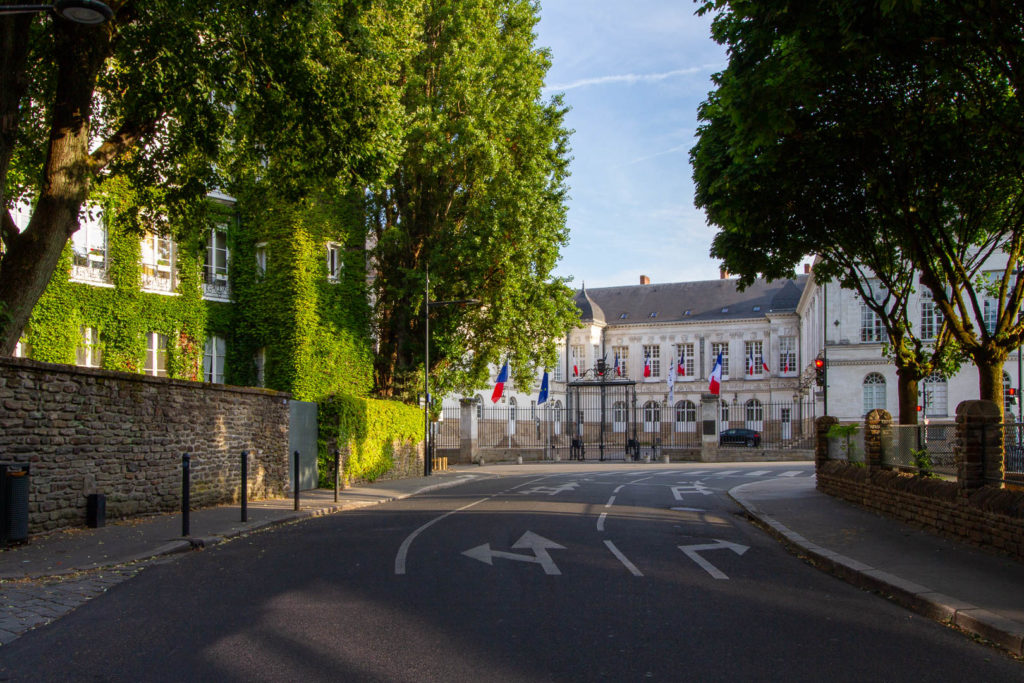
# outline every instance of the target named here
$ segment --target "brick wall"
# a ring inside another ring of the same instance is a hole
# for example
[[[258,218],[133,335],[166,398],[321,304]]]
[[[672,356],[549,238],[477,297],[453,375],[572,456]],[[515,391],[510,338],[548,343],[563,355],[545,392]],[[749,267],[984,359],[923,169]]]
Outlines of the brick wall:
[[[282,496],[288,487],[288,394],[258,389],[230,387],[0,357],[0,462],[30,463],[29,529],[34,533],[85,524],[86,494],[105,493],[108,519],[180,509],[182,452],[191,452],[191,497],[193,508],[240,500],[240,451],[249,449],[249,499]]]
[[[925,530],[1001,552],[1024,562],[1024,492],[1001,489],[991,486],[963,490],[960,483],[884,470],[871,470],[839,461],[818,462],[816,487],[820,490]]]

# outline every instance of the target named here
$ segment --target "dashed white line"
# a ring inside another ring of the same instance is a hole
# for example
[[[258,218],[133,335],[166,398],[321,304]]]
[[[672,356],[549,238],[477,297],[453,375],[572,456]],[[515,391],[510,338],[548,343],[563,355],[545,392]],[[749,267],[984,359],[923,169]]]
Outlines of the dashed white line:
[[[800,471],[788,471],[778,475],[778,477],[795,477],[800,475],[804,472]]]
[[[625,485],[625,484],[621,485],[620,485],[613,490],[613,494],[617,494]]]
[[[739,473],[741,470],[725,470],[727,471],[713,472],[712,476],[725,476]]]
[[[745,476],[752,477],[762,476],[771,472],[767,470],[763,470],[761,471],[756,471],[747,473]]]
[[[604,532],[604,525],[607,514],[607,512],[602,512],[599,516],[597,522],[597,530]]]
[[[639,571],[636,566],[625,557],[610,540],[604,540],[605,544],[617,559],[635,576],[643,576],[642,572]]]
[[[616,496],[614,495],[613,494],[605,505],[606,508],[611,507],[614,503]]]

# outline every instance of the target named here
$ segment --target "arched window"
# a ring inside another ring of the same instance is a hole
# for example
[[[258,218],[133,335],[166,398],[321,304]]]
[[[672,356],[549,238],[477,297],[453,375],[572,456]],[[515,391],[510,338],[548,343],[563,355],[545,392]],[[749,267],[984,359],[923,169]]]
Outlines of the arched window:
[[[625,432],[627,424],[627,405],[625,401],[616,401],[613,405],[612,409],[613,417],[613,432]]]
[[[696,431],[696,411],[695,404],[688,400],[680,400],[675,405],[675,414],[674,427],[676,432],[692,432]]]
[[[723,400],[721,403],[720,417],[722,425],[728,425],[730,420],[729,404]]]
[[[924,409],[925,416],[932,417],[944,417],[948,415],[947,386],[945,378],[937,371],[922,381],[920,401]]]
[[[648,433],[652,433],[660,431],[660,405],[655,401],[649,401],[643,405],[643,415],[644,431]]]
[[[745,425],[747,429],[753,429],[759,431],[763,430],[763,405],[758,399],[752,398],[745,403]]]
[[[866,415],[873,409],[886,409],[886,382],[884,376],[878,373],[869,373],[865,378],[863,382],[863,414]]]
[[[563,414],[563,407],[560,400],[555,400],[553,411],[554,433],[556,435],[560,435],[562,426]]]

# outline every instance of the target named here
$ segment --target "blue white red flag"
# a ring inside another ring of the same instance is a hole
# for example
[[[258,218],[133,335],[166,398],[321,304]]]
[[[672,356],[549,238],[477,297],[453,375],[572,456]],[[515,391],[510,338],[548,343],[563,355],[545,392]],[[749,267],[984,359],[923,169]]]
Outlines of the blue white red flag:
[[[621,376],[621,370],[620,361],[617,353],[614,357],[614,373],[616,377]]]
[[[650,356],[646,355],[644,360],[643,375],[646,378],[651,376],[651,363]]]
[[[677,363],[677,367],[676,372],[678,376],[683,377],[686,375],[684,358],[681,352],[679,359]]]
[[[723,354],[719,351],[714,365],[711,371],[709,385],[709,392],[714,395],[720,395],[722,376]]]
[[[761,362],[762,368],[764,372],[770,374],[770,371],[768,366],[766,362],[762,356]]]
[[[537,402],[538,405],[545,403],[548,398],[549,388],[549,379],[548,372],[545,370],[543,374],[542,381]]]
[[[492,402],[495,403],[499,401],[502,396],[504,388],[504,384],[508,381],[509,368],[507,360],[498,375],[492,395]]]

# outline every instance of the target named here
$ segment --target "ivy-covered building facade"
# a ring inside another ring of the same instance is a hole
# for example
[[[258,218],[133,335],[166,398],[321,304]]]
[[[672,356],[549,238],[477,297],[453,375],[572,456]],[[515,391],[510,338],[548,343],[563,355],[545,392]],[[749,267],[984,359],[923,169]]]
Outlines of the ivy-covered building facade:
[[[42,361],[216,383],[265,387],[291,393],[296,399],[314,401],[337,394],[367,396],[372,388],[372,351],[367,300],[365,232],[359,199],[322,195],[312,200],[289,203],[255,190],[234,197],[213,191],[198,220],[161,231],[139,229],[138,213],[108,194],[82,214],[79,229],[66,246],[60,267],[34,310],[14,355]],[[27,223],[29,206],[13,215],[21,228]]]

